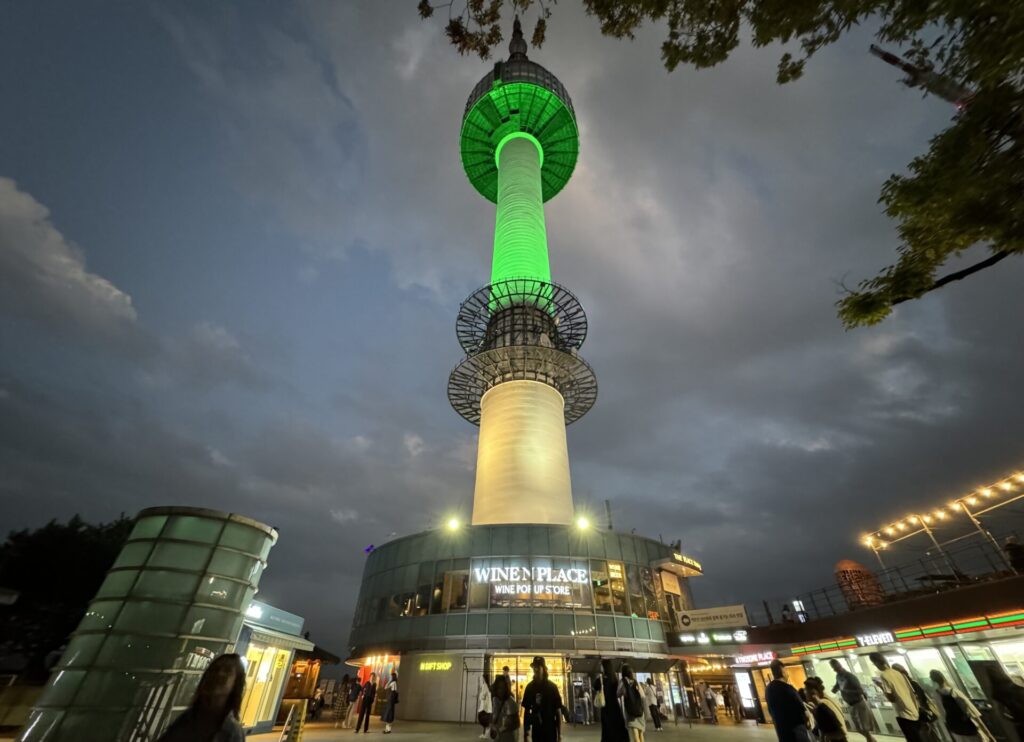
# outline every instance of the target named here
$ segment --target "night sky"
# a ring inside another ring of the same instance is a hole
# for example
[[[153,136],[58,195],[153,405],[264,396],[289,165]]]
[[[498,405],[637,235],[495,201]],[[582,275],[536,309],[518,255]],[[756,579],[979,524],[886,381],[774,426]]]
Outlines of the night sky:
[[[153,505],[195,505],[239,512],[281,529],[260,590],[262,599],[307,617],[315,641],[343,654],[367,544],[435,526],[452,511],[469,516],[477,431],[452,412],[444,395],[448,372],[460,358],[453,322],[460,301],[489,276],[494,207],[474,193],[461,169],[456,145],[465,99],[490,64],[456,54],[443,37],[443,20],[420,21],[413,2],[75,3],[4,3],[0,32],[0,530],[37,526],[52,518],[106,520]],[[841,290],[893,262],[896,230],[876,203],[880,184],[909,161],[953,115],[950,105],[898,85],[898,72],[867,54],[871,29],[861,29],[811,61],[804,79],[781,88],[773,80],[780,48],[742,48],[716,70],[665,72],[658,57],[664,28],[647,28],[632,42],[604,39],[575,2],[557,4],[545,48],[530,53],[568,86],[580,121],[581,155],[574,177],[547,209],[553,276],[582,298],[592,328],[583,352],[599,376],[599,402],[568,434],[576,502],[600,515],[610,498],[616,528],[674,541],[706,566],[694,589],[699,603],[752,602],[823,585],[839,557],[871,561],[857,536],[915,508],[933,506],[1024,465],[1020,396],[1024,262],[1016,258],[900,309],[882,326],[845,332],[832,307]]]

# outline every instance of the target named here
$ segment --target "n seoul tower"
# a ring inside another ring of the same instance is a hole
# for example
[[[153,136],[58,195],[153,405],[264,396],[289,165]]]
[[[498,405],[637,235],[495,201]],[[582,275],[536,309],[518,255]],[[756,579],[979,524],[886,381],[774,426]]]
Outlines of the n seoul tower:
[[[490,283],[472,294],[460,306],[455,330],[466,356],[450,375],[447,394],[454,409],[467,421],[480,426],[472,525],[515,523],[570,524],[574,515],[565,427],[586,414],[596,401],[597,383],[592,369],[577,353],[587,333],[587,318],[577,298],[562,286],[552,283],[543,204],[559,193],[571,177],[578,156],[579,140],[574,110],[566,89],[553,74],[528,58],[519,18],[515,20],[508,60],[499,62],[473,89],[463,115],[460,143],[462,164],[471,184],[487,201],[497,204]]]

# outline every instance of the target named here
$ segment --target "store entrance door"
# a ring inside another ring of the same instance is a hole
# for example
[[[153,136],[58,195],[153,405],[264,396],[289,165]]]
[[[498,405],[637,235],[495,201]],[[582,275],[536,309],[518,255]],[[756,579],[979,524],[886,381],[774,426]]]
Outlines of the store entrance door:
[[[533,671],[531,664],[535,655],[495,655],[491,657],[490,676],[492,680],[502,673],[504,667],[508,666],[512,684],[512,692],[518,704],[522,703],[522,694],[526,686],[533,678]],[[543,655],[549,678],[557,687],[564,703],[567,707],[572,708],[570,701],[571,697],[567,692],[568,684],[566,670],[566,662],[564,656]]]

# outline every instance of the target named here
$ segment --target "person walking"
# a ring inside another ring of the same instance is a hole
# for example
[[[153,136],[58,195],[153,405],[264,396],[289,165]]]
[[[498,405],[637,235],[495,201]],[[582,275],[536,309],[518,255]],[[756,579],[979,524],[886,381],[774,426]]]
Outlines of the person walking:
[[[847,742],[847,732],[843,712],[837,703],[826,694],[823,681],[817,677],[808,677],[804,684],[806,695],[811,706],[816,733],[821,742]]]
[[[804,704],[795,688],[786,681],[784,665],[780,660],[771,661],[770,670],[773,678],[765,688],[765,701],[773,721],[779,742],[811,742],[807,724],[807,713]]]
[[[477,721],[482,729],[479,739],[488,739],[488,731],[492,722],[492,696],[491,689],[485,678],[482,674],[478,679],[477,698]]]
[[[584,725],[590,725],[593,719],[592,698],[589,688],[584,685],[581,695],[581,702],[583,717],[583,721]]]
[[[618,680],[612,668],[611,659],[601,659],[602,672],[595,684],[595,694],[601,698],[600,715],[601,733],[600,742],[629,742],[629,733],[626,728],[626,723],[622,708],[619,703]]]
[[[938,726],[940,718],[940,711],[928,693],[915,679],[911,677],[903,664],[893,663],[892,668],[902,674],[910,683],[918,703],[919,715],[922,737],[930,742],[946,742]]]
[[[548,677],[544,657],[536,656],[531,664],[534,674],[533,678],[523,691],[522,704],[524,709],[523,740],[527,742],[532,731],[534,742],[558,742],[561,738],[561,721],[560,714],[563,704],[557,687]]]
[[[877,726],[873,717],[862,685],[857,677],[843,666],[838,659],[831,659],[830,664],[836,675],[836,682],[831,690],[833,694],[838,692],[843,701],[849,709],[853,724],[854,730],[863,735],[867,742],[875,742],[873,732],[877,731]]]
[[[987,742],[993,738],[982,721],[982,714],[962,691],[949,685],[943,674],[937,670],[932,670],[928,676],[934,684],[942,705],[944,723],[954,742]]]
[[[653,679],[649,676],[643,687],[646,702],[651,714],[653,724],[657,731],[662,731],[662,726],[657,695]]]
[[[733,718],[732,698],[731,697],[729,685],[727,684],[723,686],[721,694],[723,708],[727,718]]]
[[[240,657],[236,654],[224,654],[214,659],[206,669],[201,678],[191,704],[173,721],[157,742],[244,742],[245,736],[240,720],[240,711],[246,676]]]
[[[737,685],[733,684],[730,688],[730,693],[737,723],[741,723],[744,717],[742,699]]]
[[[872,652],[868,658],[881,674],[874,679],[882,693],[894,706],[897,723],[908,742],[928,742],[924,735],[920,718],[920,709],[916,694],[908,678],[891,667],[883,655],[878,652]]]
[[[346,714],[345,720],[342,725],[342,728],[347,729],[352,727],[358,715],[362,691],[362,687],[357,676],[352,679],[348,689],[348,708]]]
[[[718,724],[717,701],[715,691],[709,686],[705,686],[705,700],[709,713],[711,724]]]
[[[497,742],[517,742],[520,723],[517,703],[511,692],[511,684],[509,678],[503,673],[495,679],[492,689],[494,694],[492,709],[492,717],[489,729],[489,737]]]
[[[362,726],[364,734],[369,732],[369,720],[373,709],[373,705],[376,698],[377,684],[377,677],[376,673],[372,673],[362,688],[359,700],[359,709],[355,729],[355,733],[359,732],[360,726]]]
[[[988,675],[992,690],[991,696],[1012,718],[1012,723],[1020,739],[1024,741],[1024,688],[1014,682],[1000,666],[989,666]]]
[[[398,682],[397,672],[392,671],[390,679],[385,688],[386,698],[386,705],[382,714],[381,718],[385,725],[384,734],[389,734],[393,732],[391,726],[395,719],[396,707],[399,701]]]
[[[620,679],[618,691],[618,697],[621,701],[627,728],[632,742],[643,742],[646,729],[645,712],[645,697],[636,680],[631,666],[625,663],[620,668]]]

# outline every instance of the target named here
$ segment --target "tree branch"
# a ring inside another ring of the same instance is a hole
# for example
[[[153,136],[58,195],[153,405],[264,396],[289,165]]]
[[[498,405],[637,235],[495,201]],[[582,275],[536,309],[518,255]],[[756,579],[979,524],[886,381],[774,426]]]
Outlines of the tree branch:
[[[995,253],[988,258],[960,271],[957,271],[935,281],[927,290],[928,293],[952,282],[960,280],[995,264],[1014,253],[1006,250],[1002,250]],[[892,306],[918,297],[908,296],[891,301]]]

